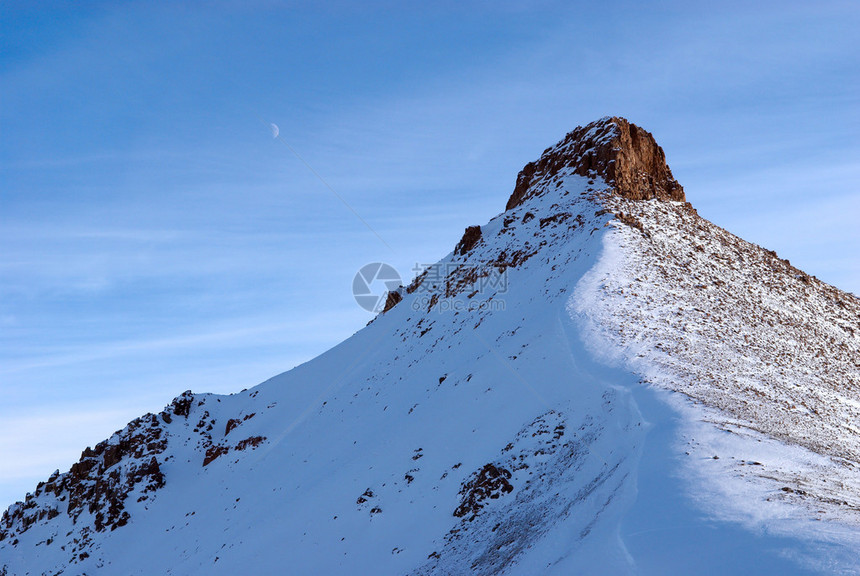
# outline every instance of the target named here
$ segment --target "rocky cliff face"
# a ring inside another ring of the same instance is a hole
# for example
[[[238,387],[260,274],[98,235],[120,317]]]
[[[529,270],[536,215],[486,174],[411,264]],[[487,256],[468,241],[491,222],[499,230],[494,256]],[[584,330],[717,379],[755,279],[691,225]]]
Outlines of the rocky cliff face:
[[[604,180],[611,186],[613,193],[631,200],[659,199],[669,201],[686,201],[683,188],[674,178],[666,162],[664,152],[650,133],[621,117],[605,117],[569,133],[556,145],[544,151],[540,159],[526,165],[518,175],[515,188],[506,206],[506,211],[519,206],[542,181],[553,178],[561,170],[567,168],[577,175]]]
[[[91,555],[93,543],[100,533],[111,532],[128,524],[135,509],[139,513],[167,483],[163,466],[176,457],[177,445],[193,443],[194,462],[201,460],[204,467],[223,455],[256,448],[266,440],[259,435],[241,439],[236,433],[228,438],[230,432],[255,416],[251,413],[227,420],[223,434],[214,428],[218,421],[204,408],[205,396],[196,397],[189,390],[174,399],[160,414],[148,414],[135,419],[108,439],[84,450],[79,460],[65,473],[55,472],[46,482],[42,482],[20,502],[13,505],[0,516],[0,546],[5,543],[14,546],[36,525],[49,523],[59,516],[74,529],[65,534],[57,533],[41,542],[45,545],[61,549],[66,563],[71,566],[85,560]],[[175,431],[189,428],[191,415],[199,418],[191,433]],[[168,454],[172,429],[174,453]],[[4,574],[0,562],[0,576]]]
[[[92,532],[112,531],[127,524],[131,516],[126,509],[129,498],[143,503],[166,484],[160,465],[164,463],[163,454],[168,444],[166,428],[173,416],[187,416],[191,395],[187,393],[178,398],[159,415],[148,414],[131,422],[122,430],[116,432],[111,438],[83,451],[80,459],[65,473],[56,472],[45,482],[39,483],[35,491],[27,495],[24,501],[11,506],[0,518],[0,542],[11,541],[12,545],[35,524],[65,514],[75,526],[80,523],[82,534],[68,546],[69,562],[86,558]]]

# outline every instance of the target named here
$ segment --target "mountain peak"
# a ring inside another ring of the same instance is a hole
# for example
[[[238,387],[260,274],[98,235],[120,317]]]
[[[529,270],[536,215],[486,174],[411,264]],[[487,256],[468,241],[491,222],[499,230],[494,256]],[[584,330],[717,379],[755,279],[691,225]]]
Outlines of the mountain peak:
[[[518,175],[515,188],[506,206],[506,211],[515,207],[534,194],[533,184],[553,176],[563,169],[570,168],[577,175],[602,177],[612,188],[614,193],[627,199],[636,200],[660,199],[666,201],[686,201],[683,188],[674,178],[666,162],[663,150],[656,142],[652,134],[620,117],[605,117],[584,126],[579,126],[553,147],[548,148],[537,161],[528,163]]]
[[[619,118],[606,118],[573,132],[521,173],[510,211],[468,228],[454,250],[386,299],[385,314],[330,351],[249,390],[228,396],[184,392],[158,414],[144,415],[84,453],[68,472],[53,474],[0,516],[0,576],[24,574],[232,574],[243,573],[402,574],[506,573],[696,573],[715,565],[724,573],[790,574],[794,559],[829,573],[860,574],[860,474],[860,364],[860,300],[812,278],[770,252],[714,225],[680,202],[684,198],[651,135]],[[718,519],[717,546],[701,547],[701,537],[713,532]],[[686,528],[667,533],[661,525]]]

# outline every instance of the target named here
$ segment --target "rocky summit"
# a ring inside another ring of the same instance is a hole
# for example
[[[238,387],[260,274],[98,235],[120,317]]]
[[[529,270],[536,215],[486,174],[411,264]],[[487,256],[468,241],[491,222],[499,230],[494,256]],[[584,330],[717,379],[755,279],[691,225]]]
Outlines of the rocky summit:
[[[582,176],[598,178],[610,185],[615,194],[633,200],[659,199],[669,201],[686,201],[683,188],[674,178],[666,162],[664,151],[650,133],[620,117],[605,117],[569,133],[556,145],[545,150],[539,160],[528,163],[518,175],[515,189],[505,207],[509,210],[521,204],[532,190],[538,189],[540,181],[553,178],[560,170],[565,169]]]

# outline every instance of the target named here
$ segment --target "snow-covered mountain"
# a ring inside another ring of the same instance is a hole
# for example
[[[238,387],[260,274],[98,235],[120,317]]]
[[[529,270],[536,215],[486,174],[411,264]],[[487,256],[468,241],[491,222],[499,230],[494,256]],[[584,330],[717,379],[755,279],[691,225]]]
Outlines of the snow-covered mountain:
[[[595,574],[860,573],[860,300],[803,273],[770,251],[739,239],[697,215],[674,178],[651,134],[620,118],[605,118],[574,131],[521,171],[505,211],[483,226],[470,227],[452,252],[388,299],[384,314],[328,353],[250,389],[230,396],[184,392],[159,414],[146,414],[91,449],[67,473],[56,473],[4,513],[0,526],[0,574]]]

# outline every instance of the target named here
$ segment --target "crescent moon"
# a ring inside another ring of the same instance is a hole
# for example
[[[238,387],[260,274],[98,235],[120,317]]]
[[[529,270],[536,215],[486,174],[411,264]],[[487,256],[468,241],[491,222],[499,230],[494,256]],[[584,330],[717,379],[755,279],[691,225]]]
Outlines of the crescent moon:
[[[279,127],[274,123],[270,123],[270,126],[272,134],[273,139],[278,137],[279,133]]]

